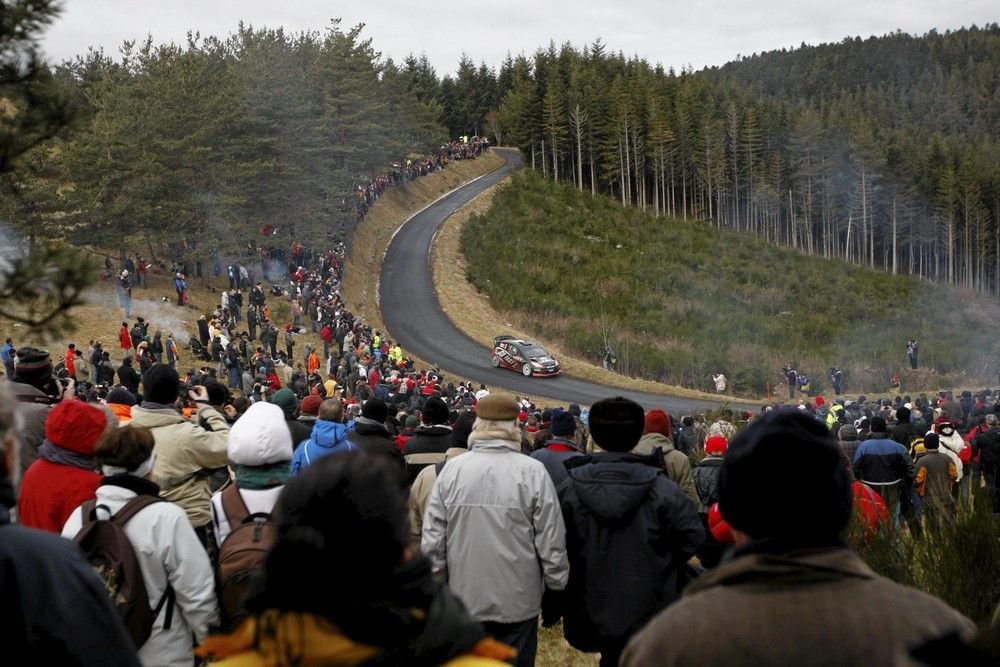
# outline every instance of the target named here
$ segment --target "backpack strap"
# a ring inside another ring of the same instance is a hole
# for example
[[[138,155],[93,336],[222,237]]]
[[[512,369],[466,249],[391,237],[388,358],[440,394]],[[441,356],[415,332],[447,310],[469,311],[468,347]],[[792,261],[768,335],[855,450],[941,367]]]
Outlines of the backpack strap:
[[[241,494],[238,488],[235,484],[231,484],[224,489],[221,494],[222,507],[231,528],[238,526],[249,515],[249,511]]]
[[[147,506],[160,502],[165,502],[163,498],[156,496],[141,494],[130,500],[112,516],[112,520],[122,527],[136,514]]]
[[[96,499],[91,499],[83,503],[81,507],[82,515],[82,527],[96,520],[96,512],[97,504]]]
[[[162,497],[145,494],[140,494],[129,501],[111,517],[111,521],[123,528],[126,523],[144,508],[157,503],[166,501]],[[154,618],[158,617],[165,605],[167,610],[163,628],[168,631],[171,627],[176,595],[174,590],[168,579],[166,588],[161,596],[154,609]],[[96,512],[96,505],[94,511]]]

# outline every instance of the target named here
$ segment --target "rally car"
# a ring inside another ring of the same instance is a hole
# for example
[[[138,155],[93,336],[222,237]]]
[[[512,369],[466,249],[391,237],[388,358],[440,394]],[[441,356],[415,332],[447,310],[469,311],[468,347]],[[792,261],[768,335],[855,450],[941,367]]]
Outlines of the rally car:
[[[560,365],[557,360],[537,344],[529,341],[508,336],[499,336],[494,339],[494,348],[491,362],[494,367],[505,368],[520,372],[526,377],[537,376],[552,376],[560,373]]]

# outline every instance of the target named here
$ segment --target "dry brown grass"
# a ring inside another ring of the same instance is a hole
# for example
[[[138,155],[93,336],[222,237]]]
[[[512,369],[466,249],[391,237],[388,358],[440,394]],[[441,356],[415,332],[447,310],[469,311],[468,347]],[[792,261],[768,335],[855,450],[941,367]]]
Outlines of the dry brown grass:
[[[550,628],[539,628],[538,643],[538,649],[536,664],[542,667],[591,667],[599,664],[599,654],[580,652],[571,647],[563,636],[562,623]]]

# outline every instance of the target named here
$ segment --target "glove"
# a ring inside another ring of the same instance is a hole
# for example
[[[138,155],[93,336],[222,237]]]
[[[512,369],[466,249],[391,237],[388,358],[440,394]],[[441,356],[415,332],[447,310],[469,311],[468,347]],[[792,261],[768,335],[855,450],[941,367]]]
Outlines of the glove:
[[[561,590],[554,590],[546,588],[542,600],[542,628],[548,628],[554,626],[562,619],[565,602],[565,592]]]

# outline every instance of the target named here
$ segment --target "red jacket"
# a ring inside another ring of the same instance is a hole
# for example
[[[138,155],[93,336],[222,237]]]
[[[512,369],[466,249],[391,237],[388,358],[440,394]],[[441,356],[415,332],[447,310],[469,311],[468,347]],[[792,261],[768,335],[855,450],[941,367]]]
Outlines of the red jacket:
[[[75,350],[71,349],[67,349],[64,359],[64,365],[70,378],[75,378],[75,359],[76,357]]]
[[[90,471],[68,465],[51,462],[40,458],[30,465],[21,481],[18,508],[19,519],[23,525],[56,533],[61,533],[63,526],[74,510],[87,500],[93,499],[102,477],[97,471]]]
[[[120,330],[120,345],[123,350],[131,350],[132,346],[131,336],[127,327],[123,326]]]
[[[870,487],[859,481],[855,480],[852,485],[854,504],[867,526],[866,535],[866,542],[871,542],[880,526],[886,530],[892,530],[887,505],[880,495]]]

